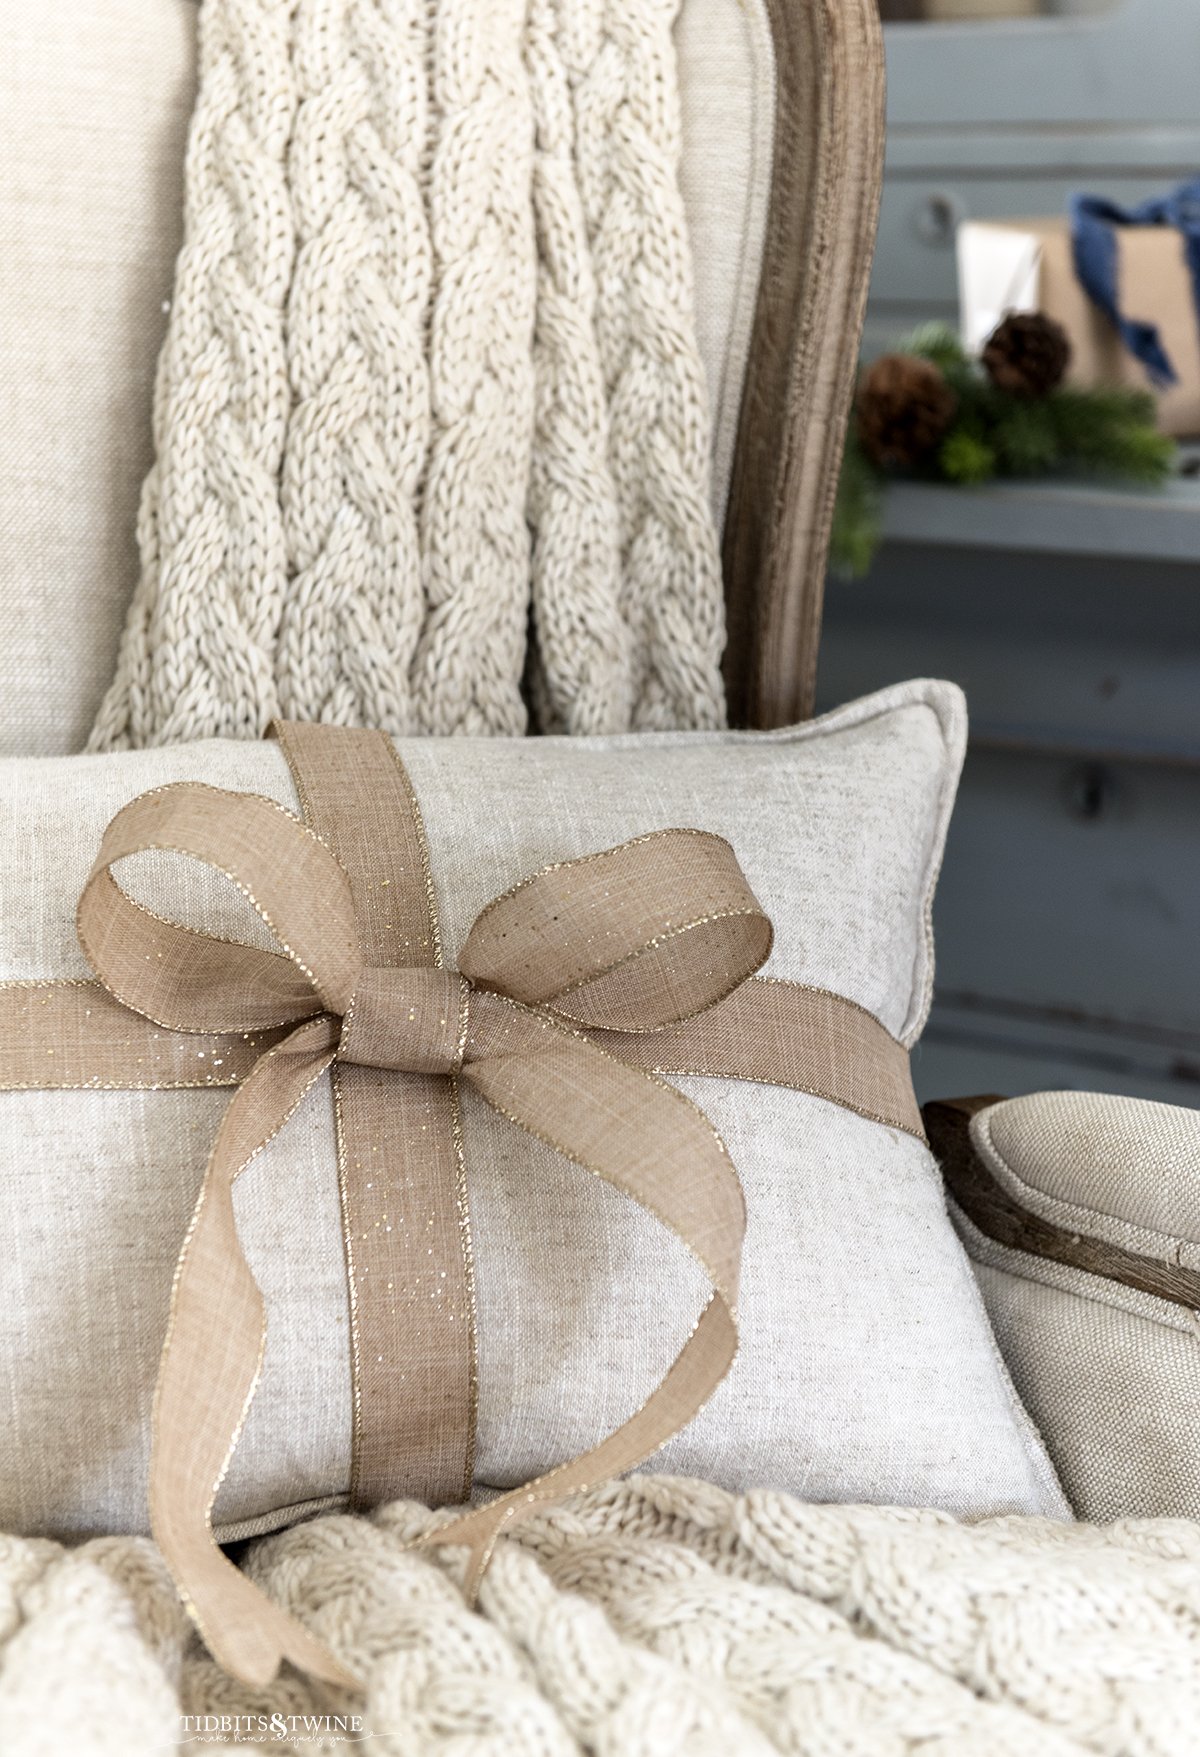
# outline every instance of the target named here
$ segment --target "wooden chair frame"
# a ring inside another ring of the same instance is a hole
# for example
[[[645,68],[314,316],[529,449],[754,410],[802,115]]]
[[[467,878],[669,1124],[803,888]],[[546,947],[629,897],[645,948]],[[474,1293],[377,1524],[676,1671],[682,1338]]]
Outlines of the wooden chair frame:
[[[812,714],[826,565],[844,436],[852,401],[882,183],[885,91],[882,30],[876,0],[766,0],[777,66],[776,120],[771,192],[758,294],[735,448],[723,546],[728,634],[725,673],[731,724],[764,728],[796,722]]]

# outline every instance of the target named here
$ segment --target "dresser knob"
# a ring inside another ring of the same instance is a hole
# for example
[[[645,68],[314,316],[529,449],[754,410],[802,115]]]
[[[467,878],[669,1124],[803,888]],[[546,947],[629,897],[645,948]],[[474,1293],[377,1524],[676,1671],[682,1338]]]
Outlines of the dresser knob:
[[[1066,778],[1064,789],[1065,802],[1072,816],[1082,821],[1095,821],[1107,814],[1111,807],[1117,790],[1116,778],[1109,766],[1098,762],[1085,762],[1071,770]]]
[[[914,226],[918,237],[926,244],[938,247],[948,247],[954,244],[958,227],[966,216],[965,205],[955,196],[946,192],[932,192],[917,205],[914,218]]]

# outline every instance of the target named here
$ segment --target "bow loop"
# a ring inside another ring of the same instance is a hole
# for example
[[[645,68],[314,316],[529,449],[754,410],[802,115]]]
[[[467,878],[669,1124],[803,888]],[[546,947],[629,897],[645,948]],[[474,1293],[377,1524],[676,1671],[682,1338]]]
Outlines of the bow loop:
[[[455,972],[433,967],[365,968],[343,1020],[337,1059],[407,1073],[454,1074],[462,1065],[467,1033],[469,984]]]
[[[108,826],[78,906],[77,929],[82,950],[106,987],[122,1002],[164,1028],[197,1033],[256,1030],[293,1023],[323,1010],[344,1014],[357,985],[363,962],[348,875],[325,844],[285,808],[262,796],[232,792],[197,783],[179,783],[142,794],[121,809]],[[134,901],[117,884],[110,869],[122,859],[151,850],[187,855],[213,868],[232,881],[270,929],[282,952],[220,939],[157,916]]]
[[[580,1025],[644,1033],[680,1023],[724,999],[764,963],[771,949],[772,929],[726,840],[702,831],[672,830],[650,834],[593,855],[547,867],[488,904],[471,927],[459,964],[472,983],[504,993],[526,1004],[548,1006]]]

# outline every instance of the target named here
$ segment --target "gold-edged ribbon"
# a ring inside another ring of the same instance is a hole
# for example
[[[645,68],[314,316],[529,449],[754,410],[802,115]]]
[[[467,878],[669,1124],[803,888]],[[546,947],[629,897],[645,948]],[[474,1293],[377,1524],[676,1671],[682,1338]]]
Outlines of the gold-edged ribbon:
[[[332,1683],[358,1682],[321,1642],[262,1594],[224,1555],[212,1537],[211,1508],[257,1383],[265,1337],[265,1307],[236,1235],[232,1185],[326,1070],[367,1081],[357,1095],[353,1139],[366,1152],[374,1128],[401,1157],[418,1158],[456,1118],[429,1098],[467,1079],[495,1110],[647,1208],[693,1253],[711,1283],[711,1297],[663,1381],[631,1418],[589,1452],[433,1530],[424,1542],[469,1547],[468,1589],[473,1590],[501,1533],[533,1508],[633,1467],[693,1418],[728,1370],[737,1348],[736,1299],[746,1209],[726,1148],[702,1112],[659,1074],[683,1072],[756,1080],[814,1093],[905,1132],[922,1133],[903,1047],[864,1009],[819,989],[752,978],[769,954],[773,932],[727,841],[699,830],[665,830],[540,872],[489,903],[474,921],[454,971],[443,968],[416,797],[390,743],[377,734],[280,727],[308,815],[341,775],[344,795],[328,819],[334,845],[358,835],[345,863],[326,840],[275,801],[188,782],[136,797],[110,822],[78,905],[78,937],[100,983],[26,984],[0,989],[0,1087],[238,1084],[221,1123],[177,1269],[155,1401],[150,1486],[152,1528],[181,1593],[215,1658],[248,1684],[268,1682],[283,1658]],[[216,939],[150,913],[117,886],[113,866],[152,848],[191,856],[227,875],[259,913],[279,950]],[[427,909],[428,932],[389,943],[392,877]],[[410,1088],[422,1097],[423,1134],[389,1135],[389,1098]],[[472,1349],[461,1311],[445,1357],[460,1366]],[[376,1354],[374,1337],[356,1352],[356,1396],[365,1355]],[[373,919],[364,886],[386,900]],[[413,945],[412,962],[396,962],[398,943]]]

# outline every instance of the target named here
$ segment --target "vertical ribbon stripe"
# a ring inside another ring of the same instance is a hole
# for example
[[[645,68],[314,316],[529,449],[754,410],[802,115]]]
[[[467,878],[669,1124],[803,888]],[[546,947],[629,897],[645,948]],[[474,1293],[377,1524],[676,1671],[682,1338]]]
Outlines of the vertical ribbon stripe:
[[[477,1390],[469,1223],[459,1107],[454,1080],[432,1073],[392,1071],[343,1060],[333,1069],[341,1204],[349,1288],[353,1386],[352,1503],[362,1507],[405,1496],[440,1505],[470,1499]],[[442,960],[437,910],[419,808],[410,782],[389,741],[377,733],[280,723],[274,728],[291,768],[306,820],[331,848],[349,876],[364,957],[372,969],[440,967]]]

